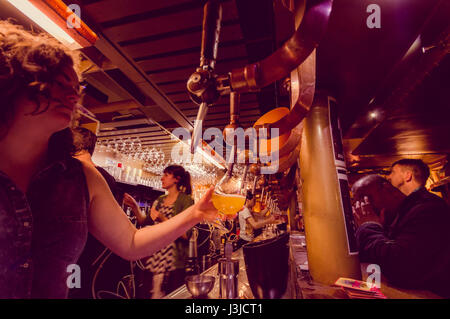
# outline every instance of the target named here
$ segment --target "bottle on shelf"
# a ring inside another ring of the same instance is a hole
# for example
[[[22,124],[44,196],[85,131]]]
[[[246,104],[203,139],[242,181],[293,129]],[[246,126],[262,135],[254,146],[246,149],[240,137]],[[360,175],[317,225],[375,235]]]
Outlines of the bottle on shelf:
[[[122,179],[122,174],[123,170],[122,163],[118,162],[120,163],[117,163],[117,166],[115,170],[114,178],[119,181],[123,180]]]

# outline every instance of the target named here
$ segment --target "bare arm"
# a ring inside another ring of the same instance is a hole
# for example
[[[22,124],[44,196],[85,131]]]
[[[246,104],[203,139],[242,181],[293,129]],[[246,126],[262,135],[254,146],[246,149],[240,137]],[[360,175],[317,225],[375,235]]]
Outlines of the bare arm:
[[[275,219],[272,214],[270,217],[257,221],[252,217],[250,217],[247,219],[250,225],[253,229],[259,229],[263,227],[268,224],[274,223],[275,221]]]
[[[157,225],[146,227],[138,230],[134,227],[115,200],[106,182],[97,170],[90,166],[82,164],[85,173],[90,195],[90,206],[88,222],[89,230],[94,236],[115,253],[123,258],[130,260],[134,260],[148,256],[161,249],[185,233],[188,229],[192,227],[202,220],[214,220],[217,215],[217,211],[212,204],[211,199],[212,189],[196,204],[190,207],[181,213],[165,222]]]
[[[155,207],[152,207],[151,210],[151,216],[154,221],[158,221],[163,222],[169,220],[169,218],[168,218],[163,215],[162,215],[157,211]],[[188,238],[187,233],[184,233],[181,237],[187,240]]]
[[[124,193],[124,204],[130,207],[133,213],[137,220],[139,225],[145,224],[146,220],[146,217],[144,213],[143,214],[139,206],[133,197],[127,193]]]

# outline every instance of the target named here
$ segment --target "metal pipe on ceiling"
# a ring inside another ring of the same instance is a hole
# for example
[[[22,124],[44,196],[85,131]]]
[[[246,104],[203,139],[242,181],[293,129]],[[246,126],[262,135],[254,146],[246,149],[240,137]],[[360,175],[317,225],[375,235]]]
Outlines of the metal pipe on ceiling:
[[[297,12],[302,15],[301,23],[290,39],[281,47],[271,55],[263,60],[232,71],[230,75],[230,81],[231,89],[238,92],[247,92],[256,91],[268,85],[289,75],[291,71],[302,63],[312,52],[319,44],[326,31],[332,7],[333,0],[302,0],[297,3]]]

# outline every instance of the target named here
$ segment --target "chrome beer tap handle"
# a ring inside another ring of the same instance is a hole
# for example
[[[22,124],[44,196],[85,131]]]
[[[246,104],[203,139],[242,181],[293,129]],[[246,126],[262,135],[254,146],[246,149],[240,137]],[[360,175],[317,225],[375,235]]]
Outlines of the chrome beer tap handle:
[[[210,0],[205,4],[204,9],[201,49],[200,66],[196,70],[189,78],[187,84],[187,89],[190,96],[193,101],[200,106],[194,127],[191,145],[191,153],[194,153],[200,139],[202,123],[207,113],[208,107],[214,103],[219,97],[216,80],[217,76],[213,72],[215,68],[221,23],[222,15],[222,8],[219,0]]]

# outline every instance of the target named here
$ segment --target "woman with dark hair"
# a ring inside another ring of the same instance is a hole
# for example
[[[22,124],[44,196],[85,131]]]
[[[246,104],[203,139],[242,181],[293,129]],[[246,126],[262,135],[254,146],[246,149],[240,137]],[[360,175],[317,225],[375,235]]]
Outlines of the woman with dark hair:
[[[190,229],[188,232],[166,247],[149,257],[146,262],[146,267],[153,275],[153,287],[152,298],[157,299],[177,288],[184,283],[185,271],[185,262],[187,257],[188,245],[188,239],[191,234]],[[138,221],[142,224],[149,223],[150,218],[156,223],[162,222],[166,221],[194,204],[194,202],[191,196],[192,191],[190,174],[182,166],[176,165],[170,165],[164,169],[162,179],[162,186],[168,193],[159,197],[153,204],[150,216],[139,216]]]
[[[62,149],[53,146],[62,133],[67,132],[80,98],[79,76],[76,71],[77,57],[49,35],[36,35],[8,22],[0,21],[0,243],[0,298],[66,298],[68,293],[68,278],[84,247],[88,231],[115,253],[125,259],[134,260],[148,256],[166,246],[202,220],[213,220],[218,214],[210,199],[212,189],[197,203],[166,222],[137,230],[116,202],[104,179],[94,167],[72,158],[71,148]]]
[[[186,171],[182,166],[176,165],[171,165],[167,167],[166,167],[163,172],[165,176],[170,175],[171,175],[177,180],[176,185],[176,187],[179,192],[184,193],[191,196],[192,192],[191,179],[189,172]]]

